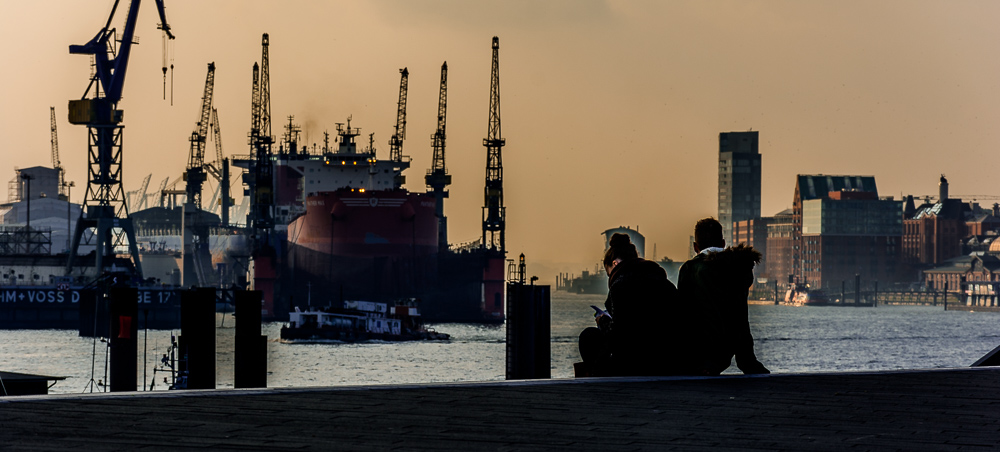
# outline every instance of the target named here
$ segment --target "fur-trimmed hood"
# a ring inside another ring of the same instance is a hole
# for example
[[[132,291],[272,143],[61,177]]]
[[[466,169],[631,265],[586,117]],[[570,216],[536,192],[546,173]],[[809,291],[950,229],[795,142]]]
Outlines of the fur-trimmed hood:
[[[705,253],[703,259],[707,262],[720,262],[727,266],[752,269],[762,259],[762,254],[751,246],[744,243],[740,243],[735,246],[726,248],[722,251]]]

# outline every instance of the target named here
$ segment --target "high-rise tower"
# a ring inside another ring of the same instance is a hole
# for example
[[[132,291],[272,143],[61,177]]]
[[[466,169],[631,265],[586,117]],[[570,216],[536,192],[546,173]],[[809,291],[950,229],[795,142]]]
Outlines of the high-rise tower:
[[[728,245],[735,245],[732,232],[734,222],[753,219],[760,217],[761,207],[761,157],[758,147],[758,131],[749,131],[745,132],[719,133],[718,209],[718,218],[723,227],[724,237]]]

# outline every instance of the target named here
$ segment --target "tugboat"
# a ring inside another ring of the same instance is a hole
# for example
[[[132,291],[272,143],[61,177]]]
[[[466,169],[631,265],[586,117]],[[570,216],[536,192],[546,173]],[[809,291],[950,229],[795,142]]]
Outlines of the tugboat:
[[[280,329],[280,338],[284,341],[293,342],[319,340],[328,340],[346,342],[357,342],[373,340],[390,341],[431,340],[448,340],[451,336],[424,327],[420,319],[419,311],[414,300],[409,300],[390,306],[386,303],[379,303],[367,301],[346,300],[341,308],[330,307],[303,311],[296,307],[294,311],[289,313],[289,323]]]
[[[825,306],[831,304],[829,298],[824,291],[817,289],[813,289],[804,284],[794,284],[786,293],[783,304],[797,306]]]

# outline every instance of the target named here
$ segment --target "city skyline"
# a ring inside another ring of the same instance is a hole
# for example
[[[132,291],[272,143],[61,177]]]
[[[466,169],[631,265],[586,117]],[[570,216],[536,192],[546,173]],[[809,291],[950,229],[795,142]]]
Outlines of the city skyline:
[[[209,61],[217,63],[216,96],[226,154],[247,154],[251,65],[260,58],[260,34],[270,33],[273,134],[294,114],[307,143],[322,143],[322,132],[351,117],[364,134],[374,132],[380,158],[387,158],[401,67],[411,71],[406,154],[413,158],[407,188],[423,192],[422,173],[430,166],[439,66],[449,63],[448,169],[454,180],[445,208],[452,244],[480,237],[490,70],[490,38],[499,35],[508,249],[512,256],[525,252],[530,270],[549,280],[558,272],[577,272],[600,256],[600,232],[620,225],[637,227],[660,255],[683,261],[695,220],[717,214],[717,138],[720,131],[761,131],[762,177],[761,216],[770,216],[791,206],[796,174],[855,174],[876,176],[883,196],[936,195],[938,176],[947,174],[955,196],[1000,194],[990,183],[990,152],[998,143],[1000,59],[992,50],[1000,35],[990,18],[1000,15],[1000,5],[990,2],[883,2],[873,3],[813,2],[515,2],[498,5],[459,1],[273,4],[258,2],[166,2],[167,19],[174,31],[173,107],[163,99],[162,56],[154,4],[144,2],[121,108],[125,111],[125,190],[134,190],[152,172],[151,186],[166,177],[178,178],[185,164]],[[8,140],[0,177],[14,178],[14,167],[50,166],[48,107],[56,107],[61,157],[77,203],[83,198],[86,129],[66,122],[66,102],[83,95],[90,67],[86,57],[68,54],[68,45],[87,42],[105,22],[112,2],[45,1],[4,5],[0,37],[27,44],[5,47],[6,60],[16,62],[0,79],[12,92],[0,111],[0,129]]]

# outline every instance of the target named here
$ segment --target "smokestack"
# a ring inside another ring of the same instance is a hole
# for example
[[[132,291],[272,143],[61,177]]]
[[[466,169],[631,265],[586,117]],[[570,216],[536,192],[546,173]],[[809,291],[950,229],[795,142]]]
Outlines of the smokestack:
[[[948,181],[942,173],[939,184],[939,202],[943,203],[944,201],[948,199]]]

